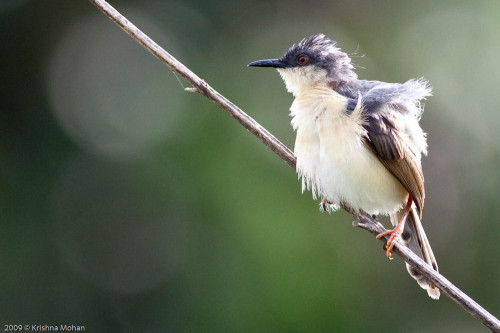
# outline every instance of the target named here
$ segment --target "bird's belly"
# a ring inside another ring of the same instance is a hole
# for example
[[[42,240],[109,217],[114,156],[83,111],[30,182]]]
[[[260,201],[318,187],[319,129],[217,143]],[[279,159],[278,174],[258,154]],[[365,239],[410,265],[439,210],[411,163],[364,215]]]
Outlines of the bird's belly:
[[[370,214],[388,214],[400,210],[407,197],[408,193],[397,179],[385,168],[374,154],[362,143],[359,133],[343,123],[341,126],[329,126],[327,131],[318,130],[307,135],[298,132],[297,137],[295,153],[297,157],[297,169],[303,180],[303,188],[310,188],[313,192],[313,196],[325,197],[329,201],[335,204],[345,203],[355,210],[361,210]]]
[[[344,202],[354,209],[363,211],[372,214],[387,214],[399,210],[405,200],[407,193],[400,183],[380,162],[375,155],[361,145],[347,149],[321,148],[318,172],[323,196],[334,202]]]

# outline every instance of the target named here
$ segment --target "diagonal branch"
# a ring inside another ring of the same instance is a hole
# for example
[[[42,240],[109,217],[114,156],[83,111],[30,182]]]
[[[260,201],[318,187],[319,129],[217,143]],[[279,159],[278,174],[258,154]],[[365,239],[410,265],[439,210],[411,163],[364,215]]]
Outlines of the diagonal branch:
[[[194,87],[185,89],[189,92],[198,92],[211,100],[248,130],[256,136],[295,170],[296,160],[294,154],[281,142],[262,126],[214,89],[157,44],[111,6],[105,0],[88,0],[93,4],[134,39],[166,65],[173,71],[180,75]],[[400,256],[409,264],[427,278],[445,294],[452,299],[466,311],[494,332],[500,332],[500,321],[454,285],[442,275],[435,271],[405,246],[396,246],[394,252]],[[386,230],[377,220],[366,214],[360,214],[345,208],[356,220],[352,224],[376,235]],[[382,241],[387,241],[387,237]]]

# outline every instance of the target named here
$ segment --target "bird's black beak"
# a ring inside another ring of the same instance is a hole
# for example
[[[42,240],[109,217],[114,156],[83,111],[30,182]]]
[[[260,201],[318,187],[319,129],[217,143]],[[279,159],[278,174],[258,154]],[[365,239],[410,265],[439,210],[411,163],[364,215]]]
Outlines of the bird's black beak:
[[[249,63],[248,66],[257,67],[265,67],[280,68],[284,68],[287,66],[279,59],[268,59],[264,60],[260,60]]]

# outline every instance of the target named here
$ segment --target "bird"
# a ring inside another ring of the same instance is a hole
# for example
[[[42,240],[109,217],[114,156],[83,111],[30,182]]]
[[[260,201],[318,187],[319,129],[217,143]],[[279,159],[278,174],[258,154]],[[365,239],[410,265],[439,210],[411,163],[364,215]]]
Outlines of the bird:
[[[351,57],[337,46],[337,42],[320,33],[303,39],[289,48],[281,58],[253,61],[247,66],[276,68],[285,84],[287,89],[295,98],[290,108],[291,124],[296,134],[294,153],[296,157],[296,170],[302,183],[302,192],[310,190],[314,199],[322,198],[319,209],[331,211],[343,206],[353,211],[373,215],[388,215],[394,228],[378,235],[377,238],[390,236],[386,244],[386,255],[390,259],[393,248],[398,242],[410,248],[437,272],[439,267],[421,222],[425,196],[424,179],[421,162],[422,155],[427,155],[427,138],[419,123],[424,107],[422,101],[432,95],[432,89],[424,78],[411,79],[403,83],[388,83],[379,81],[358,79]],[[415,269],[406,264],[409,273],[428,294],[432,299],[439,299],[440,290]]]

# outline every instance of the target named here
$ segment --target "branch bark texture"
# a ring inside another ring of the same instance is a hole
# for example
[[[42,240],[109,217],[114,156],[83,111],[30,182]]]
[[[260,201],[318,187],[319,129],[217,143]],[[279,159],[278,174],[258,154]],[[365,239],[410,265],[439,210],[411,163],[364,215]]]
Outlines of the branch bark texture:
[[[171,69],[182,77],[194,87],[185,89],[204,95],[232,117],[278,155],[295,170],[296,160],[293,152],[256,121],[215,90],[199,77],[152,40],[104,0],[88,0],[93,4],[134,39]],[[393,251],[426,277],[444,293],[474,317],[494,332],[500,332],[500,321],[443,276],[435,271],[410,250],[406,247],[396,245]],[[353,225],[366,230],[376,235],[386,230],[378,221],[369,215],[356,213],[344,207],[355,219]],[[382,241],[388,241],[388,235]]]

